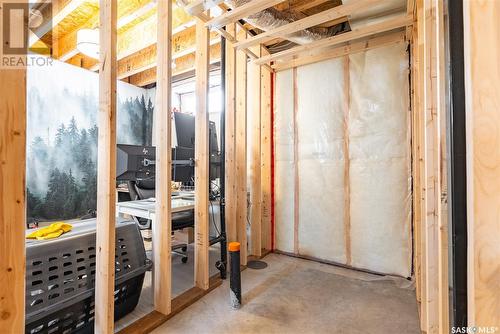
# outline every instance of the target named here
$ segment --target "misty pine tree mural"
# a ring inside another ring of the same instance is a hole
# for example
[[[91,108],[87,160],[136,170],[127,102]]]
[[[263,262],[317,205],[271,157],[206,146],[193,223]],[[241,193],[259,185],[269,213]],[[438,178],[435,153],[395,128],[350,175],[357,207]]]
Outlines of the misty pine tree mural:
[[[76,219],[96,210],[97,176],[97,140],[98,136],[97,117],[98,108],[97,75],[66,64],[55,62],[55,68],[50,68],[52,76],[45,76],[42,68],[35,68],[28,73],[28,111],[27,210],[28,222]],[[117,117],[117,142],[125,144],[152,145],[153,102],[146,90],[123,83],[118,83]],[[64,80],[57,80],[53,74],[58,71],[65,71]],[[71,70],[71,75],[66,74]]]

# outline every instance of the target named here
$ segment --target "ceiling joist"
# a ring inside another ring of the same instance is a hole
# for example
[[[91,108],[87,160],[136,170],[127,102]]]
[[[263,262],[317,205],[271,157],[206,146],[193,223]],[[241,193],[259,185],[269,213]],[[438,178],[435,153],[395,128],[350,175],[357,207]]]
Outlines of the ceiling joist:
[[[302,54],[296,59],[285,62],[278,62],[272,65],[272,68],[276,71],[280,71],[296,67],[305,65],[343,56],[368,50],[396,43],[405,41],[405,34],[404,30],[381,35],[375,35],[363,40],[358,41],[348,42],[340,46],[312,51],[306,54]]]
[[[197,0],[193,1],[188,5],[183,8],[191,15],[195,16],[216,6],[224,2],[224,0]]]
[[[339,23],[347,21],[347,17],[353,13],[354,11],[361,10],[377,2],[376,0],[360,0],[350,4],[342,5],[324,11],[314,15],[309,16],[274,29],[266,31],[251,38],[239,42],[235,44],[235,48],[239,49],[248,47],[258,43],[264,43],[277,37],[284,37],[287,35],[315,26],[331,21],[342,19]]]
[[[380,33],[386,32],[410,25],[412,24],[412,18],[405,14],[391,19],[385,20],[379,23],[371,24],[358,28],[348,32],[319,40],[303,45],[298,46],[271,55],[265,56],[255,60],[255,64],[262,65],[281,59],[288,59],[292,58],[296,55],[302,53],[312,50],[324,48],[340,44],[372,35]]]
[[[271,7],[285,1],[286,0],[253,0],[245,4],[230,11],[228,11],[210,20],[209,19],[205,24],[207,28],[214,29],[220,28],[234,22]]]

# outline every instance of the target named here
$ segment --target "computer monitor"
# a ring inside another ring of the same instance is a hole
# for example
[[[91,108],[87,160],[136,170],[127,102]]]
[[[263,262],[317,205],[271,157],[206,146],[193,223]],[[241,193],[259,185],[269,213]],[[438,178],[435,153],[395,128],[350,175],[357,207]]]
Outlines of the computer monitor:
[[[149,146],[142,146],[117,144],[117,181],[137,181],[154,180],[156,163],[155,154],[155,147]],[[178,147],[172,149],[172,180],[178,182],[191,182],[194,178],[194,149]]]
[[[177,147],[191,148],[195,148],[195,118],[193,115],[176,112],[174,114],[174,119],[175,129],[177,141]],[[215,122],[209,121],[209,145],[211,154],[218,154],[218,144],[216,126]]]
[[[174,112],[174,119],[175,129],[177,141],[177,147],[194,148],[195,144],[195,120],[194,116],[187,114],[176,112]]]
[[[150,146],[143,146],[119,144],[117,146],[117,153],[116,174],[117,180],[129,181],[145,180],[154,178],[155,172],[155,148]]]
[[[194,148],[177,147],[172,149],[172,180],[179,182],[190,182],[194,181]]]

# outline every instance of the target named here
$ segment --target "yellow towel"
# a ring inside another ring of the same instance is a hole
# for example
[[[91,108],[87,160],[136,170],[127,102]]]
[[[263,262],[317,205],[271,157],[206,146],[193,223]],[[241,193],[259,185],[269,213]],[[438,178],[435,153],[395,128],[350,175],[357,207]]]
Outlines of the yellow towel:
[[[26,237],[27,239],[31,239],[44,240],[56,238],[65,233],[71,231],[72,225],[67,223],[61,222],[57,222],[33,232]]]

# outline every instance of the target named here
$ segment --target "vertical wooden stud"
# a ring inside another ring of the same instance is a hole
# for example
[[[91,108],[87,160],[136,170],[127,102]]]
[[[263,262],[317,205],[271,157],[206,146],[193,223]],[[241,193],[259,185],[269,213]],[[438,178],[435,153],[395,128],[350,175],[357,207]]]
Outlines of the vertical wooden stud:
[[[116,217],[115,213],[116,197],[116,75],[116,34],[117,0],[100,0],[100,22],[99,26],[100,36],[99,82],[98,151],[97,178],[97,216],[96,239],[96,264],[95,287],[95,333],[112,333],[114,328],[114,296],[115,274],[115,225]]]
[[[0,200],[0,328],[7,333],[24,333],[25,319],[25,240],[26,218],[25,192],[26,140],[26,68],[22,69],[0,69],[0,189],[1,193]],[[22,26],[18,29],[22,30]]]
[[[482,326],[477,328],[500,327],[500,213],[500,66],[498,62],[500,54],[499,26],[500,14],[500,1],[479,1],[465,0],[464,5],[464,30],[465,90],[467,126],[467,184],[468,266],[468,318],[469,326]]]
[[[208,209],[209,205],[209,143],[208,128],[209,124],[208,103],[209,65],[209,31],[205,26],[203,21],[198,18],[196,20],[196,57],[195,61],[196,75],[196,104],[195,127],[195,231],[195,286],[205,290],[209,288],[209,213]]]
[[[427,297],[426,293],[427,287],[427,271],[426,225],[425,200],[426,196],[425,179],[425,165],[426,161],[425,154],[425,126],[424,113],[425,115],[424,90],[425,71],[424,64],[425,47],[424,30],[424,0],[417,0],[416,4],[417,22],[417,30],[416,51],[413,58],[416,63],[416,72],[414,76],[416,80],[416,90],[418,93],[418,102],[415,106],[418,120],[418,126],[417,130],[418,134],[419,150],[418,162],[419,168],[419,174],[420,206],[417,208],[420,212],[420,220],[421,220],[419,232],[419,247],[420,281],[420,324],[422,330],[426,328],[427,320]]]
[[[422,92],[423,100],[424,133],[423,138],[424,144],[423,151],[425,162],[423,171],[425,192],[422,238],[424,242],[425,264],[425,290],[422,296],[422,310],[425,314],[423,330],[429,333],[447,333],[448,296],[447,257],[448,248],[447,241],[447,222],[446,207],[443,203],[443,165],[445,150],[445,136],[443,132],[443,128],[445,113],[445,93],[444,52],[443,48],[444,42],[444,9],[442,0],[424,0],[421,19],[423,24],[422,31],[418,30],[418,38],[422,40],[423,47],[422,59],[423,63],[423,88]]]
[[[154,286],[154,304],[155,310],[166,315],[171,312],[171,188],[171,80],[172,5],[171,1],[159,1],[157,9],[158,26],[157,39],[157,83],[155,112],[156,158],[156,200],[155,219],[153,223]]]
[[[247,89],[247,55],[242,51],[238,50],[236,53],[236,141],[235,153],[236,159],[236,165],[237,195],[236,193],[237,203],[237,238],[241,245],[240,251],[241,265],[247,265],[247,234],[246,230],[247,222],[247,155],[246,149],[247,135],[246,123],[247,105],[246,99]],[[246,38],[246,32],[240,28],[236,35],[240,41]]]
[[[299,176],[299,165],[298,132],[298,80],[297,67],[294,67],[292,71],[293,71],[293,142],[293,146],[294,156],[293,160],[294,168],[294,201],[293,205],[294,211],[294,254],[299,254],[299,221],[300,217],[299,213],[299,205],[300,201],[299,194],[300,187]]]
[[[261,232],[262,248],[270,251],[272,247],[271,238],[271,166],[272,153],[271,142],[271,133],[272,129],[271,118],[271,73],[266,67],[261,67],[261,152],[261,227],[262,231]],[[262,45],[261,50],[261,55],[264,56],[270,54]]]
[[[346,252],[346,264],[351,266],[351,238],[350,205],[350,163],[349,132],[348,126],[349,124],[350,100],[350,60],[348,55],[344,57],[344,65],[343,69],[344,83],[344,120],[343,124],[344,134],[344,144],[343,148],[344,154],[344,220],[344,236]]]
[[[446,118],[446,77],[445,52],[444,48],[445,42],[445,12],[443,0],[438,0],[436,3],[436,37],[437,47],[436,54],[437,58],[434,62],[436,67],[436,107],[439,115],[437,124],[438,132],[437,152],[439,161],[439,168],[437,172],[439,176],[438,198],[436,199],[439,204],[438,225],[437,229],[438,233],[438,278],[439,282],[438,291],[438,306],[439,320],[438,324],[440,333],[450,333],[449,322],[449,283],[448,274],[449,270],[448,263],[448,201],[447,184],[448,180],[447,153],[446,140],[447,142],[446,129],[447,125]]]
[[[236,216],[236,179],[235,166],[236,162],[235,153],[235,120],[236,98],[236,52],[232,44],[226,40],[226,83],[225,120],[226,129],[225,146],[226,151],[225,154],[225,185],[226,189],[225,204],[225,213],[227,236],[229,242],[237,241]],[[226,27],[226,31],[234,37],[236,33],[236,24],[231,24]]]
[[[420,94],[418,78],[418,72],[419,66],[417,38],[418,37],[417,22],[414,22],[412,33],[411,50],[411,95],[412,135],[411,141],[412,143],[412,167],[413,173],[412,177],[413,187],[413,205],[412,209],[413,213],[414,265],[414,270],[416,290],[416,298],[419,303],[421,300],[421,247],[421,188],[420,177],[421,173],[420,166],[420,149],[421,145],[420,140]]]
[[[251,205],[250,212],[250,247],[249,254],[261,257],[261,164],[261,75],[261,66],[249,62],[247,70],[248,75],[252,77],[252,86],[248,87],[249,101],[252,108],[248,111],[252,126],[250,134],[251,145],[249,178],[250,176],[250,201]],[[261,46],[249,48],[253,53],[260,57]]]

